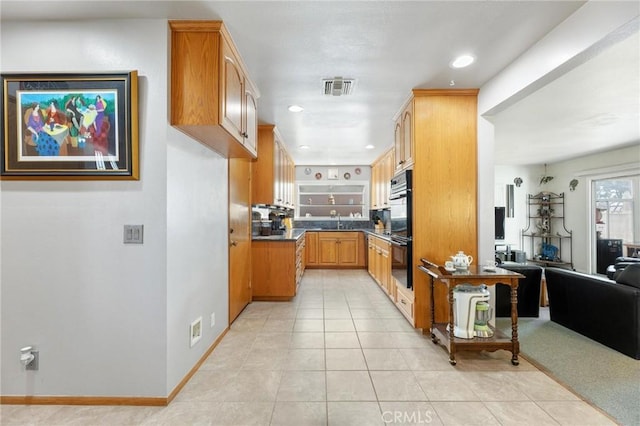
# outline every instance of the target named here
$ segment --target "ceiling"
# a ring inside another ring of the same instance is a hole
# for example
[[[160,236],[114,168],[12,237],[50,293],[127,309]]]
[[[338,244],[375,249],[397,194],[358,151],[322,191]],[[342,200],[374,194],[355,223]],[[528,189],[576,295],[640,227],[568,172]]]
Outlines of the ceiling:
[[[414,88],[448,88],[452,79],[456,88],[479,88],[584,4],[580,1],[462,1],[257,1],[133,1],[119,2],[0,0],[1,20],[55,20],[144,18],[189,19],[222,19],[227,26],[260,93],[258,110],[260,122],[276,124],[295,163],[301,165],[338,165],[369,164],[393,144],[393,117]],[[639,43],[637,30],[635,35],[617,44],[505,110],[490,118],[496,126],[496,164],[541,164],[640,141],[639,84]],[[346,96],[327,96],[323,94],[323,79],[337,76],[356,79],[354,93]],[[467,68],[454,70],[449,65],[456,55],[471,52],[478,60]],[[294,103],[305,108],[302,113],[291,113],[286,109]]]

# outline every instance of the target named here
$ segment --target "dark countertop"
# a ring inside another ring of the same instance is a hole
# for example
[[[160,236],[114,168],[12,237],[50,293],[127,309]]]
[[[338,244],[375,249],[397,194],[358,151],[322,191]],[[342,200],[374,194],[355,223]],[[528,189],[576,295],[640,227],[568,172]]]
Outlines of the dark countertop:
[[[284,234],[280,235],[260,236],[262,235],[252,236],[252,241],[278,241],[287,242],[296,241],[302,236],[303,236],[306,230],[301,228],[295,228],[290,230],[285,231]]]
[[[252,241],[297,241],[306,231],[319,232],[362,232],[390,241],[390,236],[386,234],[382,231],[378,231],[370,229],[333,229],[311,228],[294,228],[294,229],[286,231],[281,235],[259,236],[261,235],[252,236]]]
[[[372,235],[387,241],[390,242],[391,240],[391,236],[384,231],[374,230],[368,229],[362,231],[366,232],[368,235]]]

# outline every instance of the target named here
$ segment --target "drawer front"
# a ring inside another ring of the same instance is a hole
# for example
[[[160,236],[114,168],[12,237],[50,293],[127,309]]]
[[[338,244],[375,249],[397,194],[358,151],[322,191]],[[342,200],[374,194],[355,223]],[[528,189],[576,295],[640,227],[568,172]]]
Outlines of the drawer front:
[[[414,322],[414,303],[413,298],[409,298],[401,289],[397,289],[396,300],[397,300],[396,304],[399,309],[408,320],[413,324]]]

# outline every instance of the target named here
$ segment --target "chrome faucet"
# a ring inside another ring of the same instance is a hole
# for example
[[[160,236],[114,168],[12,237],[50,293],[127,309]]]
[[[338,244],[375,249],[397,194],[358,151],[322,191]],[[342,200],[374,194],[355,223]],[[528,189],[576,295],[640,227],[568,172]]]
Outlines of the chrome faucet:
[[[340,221],[340,217],[341,217],[339,213],[337,216],[338,220],[337,225],[337,229],[342,229],[342,225]]]

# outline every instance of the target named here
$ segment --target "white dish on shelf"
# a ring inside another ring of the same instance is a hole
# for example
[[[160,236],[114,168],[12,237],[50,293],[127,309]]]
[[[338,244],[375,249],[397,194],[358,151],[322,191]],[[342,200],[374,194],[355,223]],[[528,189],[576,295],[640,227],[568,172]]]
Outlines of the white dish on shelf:
[[[454,268],[449,268],[445,267],[445,270],[449,272],[454,272],[457,270],[454,266]]]

